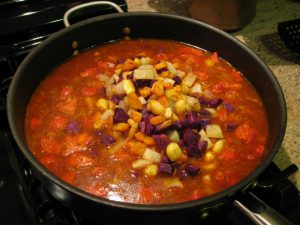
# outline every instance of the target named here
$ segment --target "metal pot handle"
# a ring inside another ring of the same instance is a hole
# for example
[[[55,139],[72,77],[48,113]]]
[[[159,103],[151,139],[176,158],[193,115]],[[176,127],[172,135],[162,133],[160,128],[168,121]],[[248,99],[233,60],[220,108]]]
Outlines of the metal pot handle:
[[[293,225],[293,224],[280,214],[265,203],[256,196],[250,192],[249,192],[246,197],[244,204],[240,201],[235,199],[233,205],[243,213],[256,224],[259,225]]]
[[[93,2],[92,2],[81,4],[71,8],[65,12],[63,19],[63,20],[65,27],[69,27],[70,26],[69,19],[70,14],[71,14],[76,11],[84,8],[96,5],[109,5],[113,7],[116,11],[121,13],[124,12],[122,8],[116,4],[112,2],[106,1],[95,1]]]

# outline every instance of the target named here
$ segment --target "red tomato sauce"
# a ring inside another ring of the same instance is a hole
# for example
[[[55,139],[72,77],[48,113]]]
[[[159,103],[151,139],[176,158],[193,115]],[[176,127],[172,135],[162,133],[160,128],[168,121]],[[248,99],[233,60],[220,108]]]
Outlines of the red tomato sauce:
[[[235,184],[248,175],[261,163],[267,153],[268,125],[264,106],[255,90],[237,69],[219,57],[217,53],[212,53],[170,40],[161,40],[139,39],[108,44],[91,49],[81,53],[54,69],[40,84],[34,93],[28,106],[25,123],[25,132],[28,146],[37,159],[48,169],[58,177],[76,187],[95,195],[117,201],[142,204],[156,204],[182,202],[202,198],[221,191]]]

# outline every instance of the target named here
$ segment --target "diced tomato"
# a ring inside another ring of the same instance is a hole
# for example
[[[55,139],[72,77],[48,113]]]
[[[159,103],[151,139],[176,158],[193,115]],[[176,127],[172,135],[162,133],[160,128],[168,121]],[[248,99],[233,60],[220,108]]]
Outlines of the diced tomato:
[[[86,86],[82,88],[82,95],[85,96],[91,96],[97,93],[98,89],[97,87],[93,86]]]
[[[230,187],[231,186],[235,184],[239,182],[238,181],[241,179],[235,174],[232,174],[232,173],[228,175],[227,178],[227,183]]]
[[[67,172],[61,176],[61,179],[70,184],[74,183],[75,178],[76,174],[76,173],[72,171],[69,171]]]
[[[221,171],[217,171],[214,176],[214,179],[220,183],[220,184],[224,183],[225,177],[224,173]]]
[[[187,200],[194,200],[199,199],[205,197],[205,194],[203,193],[204,192],[198,189],[197,189],[193,191],[191,196],[190,199]]]
[[[239,126],[235,129],[235,136],[240,139],[246,141],[246,143],[250,143],[254,141],[256,133],[256,129],[249,126],[251,125],[248,124],[243,124]]]
[[[201,81],[204,81],[208,80],[209,76],[209,74],[201,71],[194,71],[194,75],[195,74],[198,76]]]
[[[61,97],[66,97],[71,95],[72,93],[72,87],[70,86],[65,86],[63,87],[62,88],[61,93]]]
[[[45,155],[43,156],[39,159],[42,164],[48,166],[51,164],[52,164],[56,161],[56,157],[53,155]]]
[[[257,145],[253,147],[253,151],[252,156],[253,154],[253,159],[259,158],[262,157],[265,151],[265,149],[264,145],[260,144],[258,145]]]
[[[164,61],[168,59],[168,56],[166,54],[162,53],[157,53],[159,54],[155,55],[155,57],[157,60]]]
[[[74,113],[77,103],[77,99],[75,98],[68,98],[67,100],[59,102],[57,105],[57,106],[60,111],[65,113],[71,115]]]
[[[66,116],[59,115],[57,116],[55,116],[50,122],[50,126],[55,129],[63,129],[68,121],[68,118],[64,117]]]
[[[239,97],[239,93],[237,91],[231,90],[230,91],[226,91],[226,95],[225,93],[226,97],[227,98],[232,99],[235,100],[233,99],[238,99]]]
[[[92,67],[90,68],[89,68],[82,72],[80,74],[81,77],[88,77],[97,75],[99,72],[97,67]]]
[[[114,63],[103,61],[105,62],[101,61],[98,61],[97,63],[99,71],[97,72],[108,74],[114,70],[115,64],[112,64]]]
[[[221,121],[223,122],[227,120],[227,111],[225,107],[222,107],[220,110],[218,115],[219,115],[220,122]]]
[[[232,161],[235,160],[236,156],[235,154],[236,154],[234,150],[232,149],[226,149],[222,151],[219,156],[220,160],[228,161]]]
[[[30,121],[30,129],[34,129],[35,128],[39,125],[41,124],[41,119],[36,118],[32,118]]]
[[[49,153],[55,154],[60,152],[61,151],[61,147],[59,143],[56,142],[54,138],[49,137],[45,135],[41,137],[40,142],[42,148],[44,152]]]
[[[152,188],[151,187],[147,187],[143,186],[144,187],[140,187],[139,196],[138,195],[139,201],[139,203],[147,203],[151,202],[151,201],[153,198],[154,192]]]
[[[200,51],[199,50],[188,47],[182,47],[178,49],[179,54],[183,54],[188,56],[189,57],[190,57],[192,53],[193,56],[199,57],[202,57],[203,55],[204,54]]]
[[[231,73],[233,78],[235,79],[233,80],[239,81],[243,81],[243,78],[240,72],[236,71],[237,72],[233,72]]]
[[[87,149],[87,145],[92,141],[93,137],[90,135],[86,133],[84,133],[82,134],[74,135],[70,136],[66,136],[65,141],[65,145],[67,146],[64,151],[64,155],[66,156],[72,154],[76,152],[82,151]]]
[[[101,176],[107,172],[105,167],[100,166],[96,166],[92,168],[91,167],[90,172],[91,174],[96,177],[100,177]]]
[[[75,169],[81,169],[79,168],[90,166],[94,164],[94,160],[90,155],[85,152],[75,152],[68,157],[67,162],[68,166]]]
[[[224,85],[222,83],[219,83],[215,84],[213,87],[212,85],[211,91],[215,93],[219,93],[223,91],[224,91]]]
[[[211,57],[214,62],[218,62],[219,60],[218,53],[216,52],[214,52]]]
[[[224,82],[223,85],[225,88],[233,90],[239,90],[243,87],[242,86],[240,83],[236,83]]]

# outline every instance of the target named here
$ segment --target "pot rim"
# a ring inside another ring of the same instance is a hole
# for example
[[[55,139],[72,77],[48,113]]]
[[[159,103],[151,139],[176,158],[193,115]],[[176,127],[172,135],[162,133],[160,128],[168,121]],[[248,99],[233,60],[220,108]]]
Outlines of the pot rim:
[[[53,34],[32,50],[19,66],[12,80],[7,97],[7,114],[10,128],[14,138],[18,146],[27,159],[41,174],[45,176],[57,185],[76,195],[94,202],[113,207],[142,211],[158,211],[179,210],[193,207],[208,206],[222,201],[249,187],[256,179],[268,166],[278,151],[280,147],[284,137],[286,126],[287,116],[285,99],[281,88],[275,76],[263,61],[250,49],[244,44],[229,34],[219,29],[205,23],[181,16],[152,12],[124,12],[126,13],[115,14],[111,14],[88,19],[65,28]],[[279,100],[281,113],[279,134],[273,146],[269,149],[269,153],[264,160],[255,170],[242,180],[236,184],[222,191],[204,198],[180,203],[147,205],[119,202],[96,196],[88,193],[63,181],[52,173],[36,159],[23,141],[15,125],[13,116],[15,110],[12,103],[16,97],[14,93],[15,86],[19,84],[19,79],[22,75],[23,71],[31,60],[39,54],[40,49],[43,49],[47,44],[52,42],[71,31],[77,29],[90,23],[96,23],[112,19],[128,17],[147,17],[145,16],[167,18],[195,24],[204,27],[217,33],[227,39],[229,39],[257,60],[262,68],[265,70],[277,92]]]

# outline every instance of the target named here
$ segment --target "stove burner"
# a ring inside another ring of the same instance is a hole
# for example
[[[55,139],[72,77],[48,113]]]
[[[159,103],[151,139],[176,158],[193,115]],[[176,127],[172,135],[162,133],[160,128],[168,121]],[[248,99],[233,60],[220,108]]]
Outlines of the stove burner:
[[[21,154],[11,136],[6,115],[6,96],[12,77],[18,66],[31,49],[47,38],[51,34],[64,27],[62,21],[63,13],[69,8],[81,2],[76,0],[43,0],[39,1],[29,0],[7,0],[0,2],[0,108],[0,203],[0,212],[1,224],[27,225],[93,225],[97,224],[69,209],[62,205],[50,195],[39,181],[30,165]],[[300,224],[300,199],[299,192],[293,184],[287,178],[298,169],[295,165],[291,165],[281,172],[273,162],[259,178],[256,187],[251,191],[260,198],[295,224]],[[233,207],[229,205],[224,208],[201,214],[192,223],[197,225],[201,219],[201,224],[208,225],[230,225],[253,224],[243,214]],[[99,6],[77,13],[71,18],[71,22],[101,14],[113,12],[113,8]],[[127,7],[125,0],[115,0],[114,2],[120,6],[126,11]]]

